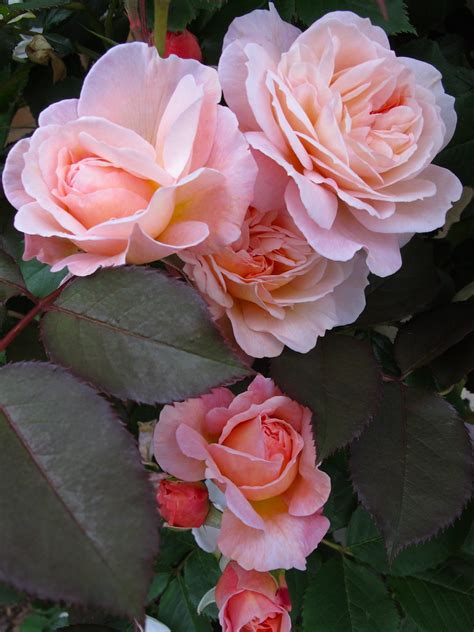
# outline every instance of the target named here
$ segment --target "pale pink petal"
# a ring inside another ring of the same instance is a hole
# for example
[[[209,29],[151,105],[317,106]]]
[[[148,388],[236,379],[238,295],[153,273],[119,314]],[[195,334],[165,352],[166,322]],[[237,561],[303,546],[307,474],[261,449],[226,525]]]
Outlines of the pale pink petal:
[[[270,599],[274,599],[278,586],[272,575],[267,573],[263,574],[253,570],[247,571],[243,569],[235,562],[231,561],[225,568],[216,588],[216,602],[219,610],[224,603],[231,595],[244,590],[248,590],[260,593]]]
[[[159,421],[155,428],[153,442],[155,458],[163,469],[173,475],[184,480],[200,480],[204,478],[204,464],[185,456],[178,445],[176,435],[177,428],[182,424],[206,436],[206,424],[205,419],[208,412],[228,401],[233,397],[231,392],[225,388],[218,388],[199,398],[188,399],[184,402],[165,406],[161,411]]]
[[[447,169],[431,164],[422,174],[423,178],[435,184],[436,192],[433,196],[409,202],[397,204],[397,212],[389,218],[382,220],[365,215],[358,216],[358,221],[371,231],[377,231],[381,233],[401,233],[428,232],[440,227],[444,224],[447,211],[451,208],[452,204],[458,200],[462,193],[462,185],[456,176]]]
[[[272,4],[269,10],[257,10],[236,19],[232,22],[224,39],[223,48],[218,67],[219,76],[227,104],[236,113],[241,129],[245,131],[258,129],[254,114],[248,103],[245,92],[245,84],[248,73],[246,65],[247,61],[247,56],[244,50],[245,46],[250,43],[258,44],[262,50],[272,59],[277,62],[281,53],[287,50],[300,33],[299,29],[281,20]]]
[[[207,209],[211,237],[205,248],[213,248],[231,243],[240,236],[242,223],[246,212],[252,200],[257,169],[256,165],[244,136],[239,132],[237,120],[232,112],[227,108],[219,106],[215,138],[206,167],[218,171],[226,177],[225,186],[226,198],[219,207],[220,196],[210,197],[208,201],[211,207]]]
[[[77,106],[78,104],[78,99],[66,99],[50,105],[40,113],[38,120],[39,127],[53,124],[56,125],[62,125],[70,121],[72,121],[78,118]]]
[[[240,487],[249,485],[258,486],[275,481],[279,476],[282,464],[281,461],[271,461],[256,457],[250,454],[235,450],[224,445],[214,444],[210,444],[208,450],[214,460],[222,475],[231,480]]]
[[[216,71],[191,59],[183,59],[172,55],[165,59],[159,57],[155,48],[143,43],[135,42],[113,47],[96,62],[84,81],[78,107],[79,116],[100,116],[134,131],[154,145],[156,140],[159,124],[167,105],[182,77],[190,74],[194,76],[196,83],[201,84],[213,103],[218,103],[221,95]]]
[[[189,221],[174,224],[161,233],[159,240],[155,240],[145,233],[138,223],[135,224],[131,235],[127,253],[127,263],[143,264],[161,259],[176,253],[183,249],[193,248],[203,243],[209,235],[209,229],[205,223]]]
[[[264,529],[255,529],[246,525],[235,515],[229,510],[225,510],[223,515],[221,530],[218,541],[219,548],[223,555],[235,560],[245,569],[250,570],[267,571],[281,568],[285,569],[296,568],[304,571],[306,567],[306,559],[317,546],[326,533],[329,527],[329,521],[323,516],[316,514],[310,516],[296,517],[284,512],[276,514],[264,520]]]
[[[276,357],[283,351],[284,345],[271,334],[267,331],[255,331],[247,324],[240,305],[237,304],[226,312],[232,324],[233,331],[237,344],[249,355],[256,358],[267,357]]]
[[[33,198],[26,193],[23,185],[21,176],[25,165],[24,155],[28,152],[30,144],[30,139],[21,139],[9,151],[2,176],[2,181],[5,194],[9,202],[17,209],[23,205],[32,202]]]
[[[441,111],[441,116],[446,128],[444,139],[443,147],[447,145],[453,136],[456,127],[457,119],[457,115],[454,106],[455,98],[445,93],[442,83],[442,76],[440,72],[430,64],[417,59],[404,57],[400,57],[397,59],[414,72],[418,83],[432,92]]]
[[[67,267],[70,273],[76,276],[88,276],[101,267],[106,267],[122,265],[125,263],[125,249],[124,252],[113,256],[98,255],[86,253],[77,253],[55,262],[51,269],[52,273]]]
[[[281,632],[286,629],[292,629],[286,626],[284,621],[291,623],[288,612],[283,608],[267,597],[257,592],[252,592],[246,591],[229,598],[220,615],[221,624],[225,630],[230,632],[243,630],[256,621],[262,622],[271,617],[279,617],[278,628],[273,628]]]
[[[387,36],[384,30],[378,26],[374,26],[368,18],[362,18],[358,15],[349,11],[335,11],[327,13],[318,20],[310,27],[298,38],[298,44],[307,44],[309,47],[320,32],[324,32],[329,28],[336,36],[339,34],[338,27],[349,33],[360,34],[364,36],[368,41],[372,41],[383,48],[390,49],[390,44]]]

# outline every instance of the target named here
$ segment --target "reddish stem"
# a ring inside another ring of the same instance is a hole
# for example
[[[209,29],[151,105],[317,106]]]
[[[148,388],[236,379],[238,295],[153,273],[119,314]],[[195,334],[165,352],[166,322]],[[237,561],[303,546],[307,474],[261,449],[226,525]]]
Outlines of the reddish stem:
[[[65,283],[45,297],[39,300],[35,306],[0,340],[0,352],[5,350],[13,341],[28,325],[46,306],[52,302],[61,294],[67,283]]]

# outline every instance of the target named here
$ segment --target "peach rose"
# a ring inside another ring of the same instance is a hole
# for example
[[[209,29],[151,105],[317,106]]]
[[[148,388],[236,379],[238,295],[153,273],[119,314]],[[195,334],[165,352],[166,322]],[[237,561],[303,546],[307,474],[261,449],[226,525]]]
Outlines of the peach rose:
[[[215,389],[211,394],[164,407],[154,433],[154,451],[156,460],[165,471],[178,478],[189,481],[211,479],[224,493],[227,506],[224,510],[217,544],[223,555],[235,560],[245,569],[263,571],[281,568],[306,568],[306,558],[317,546],[329,527],[329,520],[320,514],[330,492],[330,478],[316,467],[316,455],[311,426],[311,412],[305,407],[283,395],[271,380],[258,375],[246,391],[235,397],[230,390],[223,388]]]
[[[286,600],[287,589],[282,573],[279,585],[270,573],[261,573],[254,571],[246,571],[234,562],[230,562],[226,567],[216,586],[216,602],[219,609],[219,619],[223,632],[289,632],[291,628],[291,622],[288,612],[291,608],[291,604]]]
[[[235,113],[252,147],[266,155],[285,170],[290,179],[285,191],[286,205],[296,224],[316,251],[323,256],[342,261],[350,260],[358,250],[365,249],[370,270],[382,276],[393,273],[401,266],[400,248],[415,232],[431,231],[443,224],[447,210],[461,195],[461,184],[451,171],[429,164],[451,138],[456,122],[454,99],[444,93],[439,72],[429,64],[413,59],[396,57],[383,30],[350,12],[330,12],[304,32],[281,20],[274,6],[268,10],[258,10],[234,20],[224,40],[224,49],[219,65],[219,75],[227,104]],[[266,185],[270,194],[274,184],[269,175]]]
[[[337,262],[319,255],[311,247],[285,210],[261,212],[251,207],[247,214],[240,239],[217,253],[203,256],[185,252],[182,257],[187,263],[183,269],[207,300],[216,319],[225,318],[230,322],[236,342],[249,355],[255,357],[272,357],[280,354],[285,345],[304,354],[315,346],[317,338],[333,327],[353,322],[365,306],[364,288],[367,283],[368,268],[362,258],[357,256],[348,262]]]
[[[3,177],[6,196],[17,210],[15,227],[26,234],[25,259],[36,258],[53,266],[53,272],[67,266],[71,273],[82,276],[92,273],[100,266],[150,262],[185,249],[194,248],[207,253],[239,238],[241,225],[253,192],[256,166],[231,110],[219,105],[221,92],[216,71],[193,60],[184,60],[173,55],[161,60],[154,48],[136,42],[113,47],[93,67],[85,79],[79,99],[65,100],[50,106],[40,115],[38,128],[30,138],[19,141],[8,155]]]

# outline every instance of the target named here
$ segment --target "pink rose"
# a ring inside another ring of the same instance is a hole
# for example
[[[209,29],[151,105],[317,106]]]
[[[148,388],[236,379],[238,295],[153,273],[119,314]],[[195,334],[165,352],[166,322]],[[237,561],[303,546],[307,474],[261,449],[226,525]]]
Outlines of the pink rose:
[[[333,327],[353,322],[361,312],[365,303],[364,288],[367,283],[367,267],[360,255],[347,262],[337,262],[321,256],[313,250],[285,210],[261,212],[251,207],[247,214],[240,239],[217,253],[203,256],[185,253],[181,256],[187,263],[183,269],[207,300],[216,319],[225,318],[231,324],[236,341],[247,354],[254,357],[271,357],[279,355],[285,345],[301,353],[307,352],[315,346],[317,338]]]
[[[329,520],[320,514],[330,492],[330,478],[316,467],[316,455],[311,426],[311,412],[305,407],[283,395],[271,380],[258,375],[246,391],[235,397],[229,389],[217,388],[211,394],[164,407],[154,433],[154,451],[156,460],[165,471],[178,478],[190,481],[211,479],[224,493],[227,506],[223,512],[221,529],[217,544],[223,555],[235,560],[245,569],[263,571],[281,568],[306,568],[306,558],[317,546],[329,527]]]
[[[279,586],[273,576],[269,573],[261,573],[254,571],[246,571],[234,562],[230,562],[226,567],[216,586],[216,602],[219,609],[219,619],[223,632],[291,632],[291,622],[288,612],[291,608],[291,604],[286,600],[287,589],[282,574]]]
[[[451,171],[429,164],[451,138],[456,122],[454,99],[444,93],[439,72],[429,64],[413,59],[396,57],[383,30],[350,12],[330,12],[304,32],[282,20],[271,4],[270,11],[258,10],[234,20],[224,40],[224,49],[219,65],[219,74],[226,101],[235,114],[252,147],[269,157],[287,173],[289,180],[284,194],[287,207],[296,224],[316,251],[323,256],[342,261],[350,260],[358,250],[366,250],[369,268],[381,277],[393,273],[401,265],[400,248],[415,232],[431,231],[443,224],[447,210],[461,195],[461,184]],[[274,183],[269,175],[265,183],[270,196]]]
[[[71,273],[82,276],[90,274],[100,266],[150,262],[191,247],[207,253],[239,238],[241,225],[253,192],[256,168],[243,135],[238,131],[236,118],[228,109],[219,105],[221,93],[216,71],[193,60],[184,60],[173,55],[161,60],[154,48],[136,42],[113,47],[97,62],[87,76],[79,99],[65,100],[50,106],[40,115],[38,128],[30,138],[19,141],[8,155],[3,177],[4,190],[9,200],[18,210],[15,227],[26,234],[25,259],[36,258],[53,266],[53,272],[67,266]]]
[[[198,528],[202,526],[205,521],[210,508],[208,488],[202,483],[192,483],[168,479],[162,479],[159,484],[156,496],[158,507],[161,515],[166,522],[171,526],[183,528]]]

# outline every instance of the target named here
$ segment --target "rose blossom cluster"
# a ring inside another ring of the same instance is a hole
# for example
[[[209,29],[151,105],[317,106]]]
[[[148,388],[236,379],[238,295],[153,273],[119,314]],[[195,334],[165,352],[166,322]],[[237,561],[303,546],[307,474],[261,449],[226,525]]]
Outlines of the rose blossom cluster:
[[[8,200],[18,209],[14,226],[25,234],[25,256],[50,264],[53,271],[66,267],[74,275],[87,276],[102,266],[148,263],[175,254],[183,259],[185,275],[205,298],[215,319],[250,357],[278,356],[285,345],[299,352],[308,352],[328,329],[353,322],[364,308],[364,289],[369,271],[382,276],[394,273],[401,265],[400,248],[414,234],[441,227],[448,209],[461,195],[461,183],[447,170],[430,163],[453,135],[456,119],[453,98],[444,93],[439,72],[425,62],[395,56],[383,30],[350,12],[331,12],[303,32],[282,20],[271,3],[269,10],[257,10],[233,21],[225,38],[218,70],[172,54],[162,60],[154,49],[139,41],[114,47],[97,62],[86,77],[80,97],[53,104],[40,114],[39,126],[32,136],[17,143],[8,156],[2,180]],[[222,90],[227,106],[220,105]]]
[[[401,265],[400,248],[416,233],[440,228],[451,205],[461,196],[461,184],[451,172],[431,163],[453,135],[456,122],[453,98],[445,94],[438,71],[424,62],[394,55],[384,31],[349,11],[329,13],[304,32],[282,20],[271,3],[269,10],[257,10],[233,21],[225,38],[218,70],[173,54],[161,59],[154,48],[139,42],[115,46],[96,62],[84,81],[80,97],[55,103],[41,113],[37,130],[10,150],[3,174],[4,193],[16,210],[15,227],[25,234],[25,259],[34,258],[79,277],[94,273],[99,267],[150,263],[176,254],[182,261],[184,275],[204,297],[221,329],[250,357],[275,357],[286,347],[305,354],[328,329],[353,322],[365,306],[364,291],[369,271],[381,276],[393,274]],[[156,496],[162,515],[169,525],[195,529],[204,523],[211,505],[208,489],[220,497],[213,502],[222,514],[216,545],[228,563],[216,590],[223,630],[290,630],[289,607],[284,580],[268,573],[277,569],[305,568],[306,558],[317,546],[330,526],[321,512],[330,492],[330,480],[317,466],[310,411],[281,393],[272,381],[258,375],[246,391],[236,395],[226,388],[164,408],[154,434],[154,455],[163,472]]]
[[[214,501],[220,515],[216,546],[224,559],[231,560],[217,586],[216,597],[223,629],[227,631],[245,629],[244,625],[262,625],[261,629],[290,630],[289,603],[282,576],[278,585],[269,571],[294,568],[305,569],[307,556],[316,548],[329,528],[329,521],[322,513],[330,492],[330,478],[316,466],[317,460],[311,425],[311,411],[283,394],[269,378],[258,375],[245,391],[236,396],[228,388],[219,388],[201,397],[165,406],[156,425],[153,440],[155,460],[170,478],[162,478],[157,487],[157,502],[162,516],[169,526],[197,529],[203,525],[212,506],[204,480],[213,491]]]

